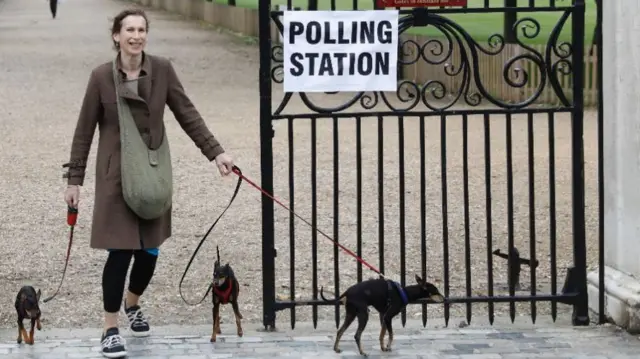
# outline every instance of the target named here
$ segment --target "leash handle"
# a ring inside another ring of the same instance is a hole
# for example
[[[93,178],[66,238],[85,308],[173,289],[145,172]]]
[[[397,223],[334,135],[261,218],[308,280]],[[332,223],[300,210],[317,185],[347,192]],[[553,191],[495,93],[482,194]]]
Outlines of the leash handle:
[[[185,277],[196,255],[207,238],[211,232],[218,222],[230,207],[234,201],[239,192],[240,187],[242,182],[242,178],[238,178],[237,184],[233,194],[227,206],[221,213],[213,223],[200,241],[198,245],[192,255],[184,271],[181,279],[179,285],[179,293],[183,301],[187,304],[193,306],[197,305],[203,302],[206,298],[213,287],[212,283],[209,285],[207,290],[202,298],[199,302],[193,303],[189,303],[183,296],[181,287]],[[232,171],[235,173],[242,173],[240,169],[236,166],[233,166]]]
[[[78,210],[77,208],[74,208],[70,206],[68,207],[67,220],[67,224],[70,226],[75,226],[76,222],[77,222]]]
[[[313,229],[332,242],[348,254],[355,258],[359,262],[372,271],[379,275],[383,278],[386,279],[386,278],[382,272],[367,262],[352,251],[329,236],[296,213],[265,190],[243,175],[239,168],[234,167],[233,172],[241,179],[242,179],[257,189],[265,195],[284,208],[301,220]]]
[[[62,277],[54,294],[44,299],[42,303],[46,303],[55,298],[60,290],[64,280],[70,257],[71,250],[73,239],[74,227],[77,221],[78,209],[68,206],[67,223],[70,227],[70,232],[65,261],[65,265],[63,271]]]

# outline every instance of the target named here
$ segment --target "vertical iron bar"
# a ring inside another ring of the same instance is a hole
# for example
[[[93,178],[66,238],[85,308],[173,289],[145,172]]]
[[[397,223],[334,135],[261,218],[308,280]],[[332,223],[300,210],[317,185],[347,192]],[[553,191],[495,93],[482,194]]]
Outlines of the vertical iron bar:
[[[339,242],[339,139],[338,118],[333,116],[333,190],[333,210],[334,214],[333,225],[333,238],[336,243]],[[333,245],[334,265],[335,297],[338,298],[340,294],[339,267],[339,249],[337,245]],[[336,303],[335,308],[335,314],[336,328],[339,328],[340,318],[340,303]]]
[[[587,282],[587,275],[585,225],[584,176],[583,122],[584,100],[583,94],[584,90],[584,41],[585,5],[584,0],[575,0],[572,17],[572,39],[574,46],[574,50],[572,58],[573,70],[573,85],[572,148],[572,187],[574,250],[574,260],[576,283],[579,296],[576,300],[572,317],[573,325],[589,325]]]
[[[317,228],[317,123],[315,118],[311,118],[311,197],[312,205],[311,222],[313,228]],[[318,272],[317,263],[318,259],[317,250],[317,230],[312,230],[311,238],[312,240],[312,281],[313,299],[317,301],[318,297],[317,289],[318,287]],[[316,305],[312,305],[312,318],[315,329],[317,327],[318,315],[318,309]]]
[[[383,159],[384,151],[383,141],[384,135],[383,116],[378,115],[378,205],[379,227],[379,269],[381,273],[384,273],[384,187],[384,157]]]
[[[551,292],[552,295],[557,295],[557,255],[556,250],[557,246],[556,201],[556,190],[555,159],[555,113],[549,110],[548,117],[549,165],[549,206],[550,228],[550,260]],[[555,322],[557,318],[557,301],[551,301],[551,313],[553,321]]]
[[[450,286],[449,281],[449,263],[448,228],[447,184],[447,161],[446,150],[447,146],[446,115],[440,115],[441,141],[441,178],[442,200],[442,227],[443,249],[444,294],[445,298],[449,297]],[[445,325],[448,325],[450,317],[450,304],[445,302],[444,307]]]
[[[356,190],[357,212],[357,253],[358,257],[362,258],[362,229],[363,225],[362,220],[362,127],[361,129],[362,120],[359,115],[356,119]],[[357,281],[362,282],[362,264],[360,261],[356,261],[357,271]]]
[[[530,240],[530,291],[532,296],[536,295],[536,245],[535,211],[535,172],[534,149],[534,135],[533,113],[528,113],[528,160],[529,182],[529,218]],[[533,323],[535,324],[537,313],[536,302],[532,300],[531,303],[531,318]]]
[[[293,211],[295,211],[294,200],[295,175],[294,162],[294,144],[293,117],[288,117],[288,141],[289,163],[288,169],[289,175],[289,208]],[[289,283],[290,291],[290,300],[295,301],[295,220],[295,216],[290,212],[289,216],[290,248],[290,285]],[[295,329],[296,313],[295,306],[292,306],[290,317],[291,328]]]
[[[603,73],[603,57],[602,8],[602,1],[596,1],[597,9],[596,43],[597,63],[597,78],[598,104],[598,117],[597,121],[598,125],[598,184],[599,211],[598,216],[599,220],[598,239],[599,287],[598,323],[603,325],[606,321],[605,308],[605,264],[604,219],[604,179],[603,160],[604,156],[603,141],[603,93],[602,89]]]
[[[427,259],[426,230],[427,232],[426,223],[426,152],[425,148],[426,144],[425,125],[425,117],[421,114],[419,125],[420,159],[420,224],[421,256],[421,260],[422,278],[426,280],[427,276]],[[423,327],[426,327],[427,321],[427,307],[426,303],[422,303],[422,319]]]
[[[486,214],[486,230],[487,252],[487,279],[488,277],[487,288],[488,296],[493,297],[493,265],[492,244],[493,240],[492,235],[492,202],[491,179],[491,152],[490,115],[486,113],[484,115],[484,146],[485,168],[485,192]],[[492,326],[495,318],[493,302],[488,302],[488,320]]]
[[[260,56],[259,77],[260,111],[261,173],[261,187],[268,193],[273,193],[273,158],[272,139],[275,133],[272,126],[271,77],[271,59],[270,0],[262,0],[259,5],[259,46]],[[276,300],[275,291],[275,273],[274,206],[273,201],[267,196],[263,194],[261,198],[262,210],[262,262],[263,284],[263,324],[267,330],[275,330],[275,319],[276,315],[275,304]]]
[[[398,116],[398,125],[399,157],[398,159],[399,165],[398,169],[399,173],[399,207],[400,253],[400,277],[402,287],[406,286],[406,255],[405,250],[406,246],[405,241],[405,192],[405,169],[404,118],[403,116]],[[403,327],[406,325],[406,307],[403,307],[401,314],[401,320]]]
[[[507,113],[506,118],[506,142],[507,180],[507,204],[508,212],[507,216],[508,228],[508,268],[512,268],[516,264],[512,262],[516,260],[512,254],[514,246],[514,224],[513,193],[513,175],[512,152],[512,118],[511,113]],[[509,270],[508,280],[509,284],[509,293],[512,298],[515,294],[515,289],[511,284],[517,279],[512,277],[512,271]],[[515,304],[512,299],[509,303],[509,310],[511,321],[514,322],[515,318]]]
[[[466,293],[467,297],[472,297],[471,270],[471,251],[470,238],[469,199],[469,189],[468,146],[468,118],[467,114],[462,114],[462,129],[463,174],[463,192],[464,214],[464,230],[465,252],[465,275]],[[468,324],[471,324],[472,312],[472,303],[466,303],[466,319]]]

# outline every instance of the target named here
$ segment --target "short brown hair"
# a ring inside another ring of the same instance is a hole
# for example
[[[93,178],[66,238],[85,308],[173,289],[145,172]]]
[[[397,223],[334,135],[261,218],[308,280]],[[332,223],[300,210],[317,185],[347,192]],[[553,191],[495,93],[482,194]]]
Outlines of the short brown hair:
[[[113,22],[111,29],[111,34],[112,36],[120,32],[122,27],[122,21],[128,16],[142,16],[145,20],[146,26],[146,30],[149,31],[149,21],[147,16],[144,10],[139,8],[132,8],[123,10],[114,17]],[[117,50],[119,47],[118,43],[112,39],[114,48]]]

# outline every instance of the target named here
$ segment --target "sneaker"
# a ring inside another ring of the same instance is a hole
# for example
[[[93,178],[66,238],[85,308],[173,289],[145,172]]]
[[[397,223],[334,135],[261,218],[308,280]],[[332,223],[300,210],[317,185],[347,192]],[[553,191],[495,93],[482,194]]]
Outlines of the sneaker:
[[[127,354],[125,347],[125,340],[120,336],[118,328],[110,328],[103,335],[101,339],[101,353],[104,357],[109,358],[124,358]]]
[[[135,305],[128,308],[126,306],[126,300],[124,304],[125,312],[129,322],[131,333],[134,337],[144,337],[149,336],[150,332],[150,327],[148,323],[141,310],[139,305]]]

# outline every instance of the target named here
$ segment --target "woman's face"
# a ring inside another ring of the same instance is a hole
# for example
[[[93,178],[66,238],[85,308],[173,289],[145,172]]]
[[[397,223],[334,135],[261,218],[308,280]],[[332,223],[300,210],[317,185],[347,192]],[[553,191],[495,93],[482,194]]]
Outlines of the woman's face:
[[[120,50],[124,53],[130,55],[139,55],[143,51],[146,44],[147,28],[144,17],[136,15],[132,15],[125,17],[122,21],[122,25],[119,33],[114,34],[113,38],[119,45]]]

